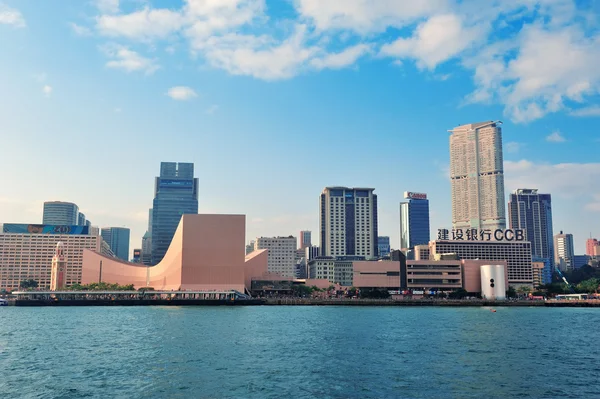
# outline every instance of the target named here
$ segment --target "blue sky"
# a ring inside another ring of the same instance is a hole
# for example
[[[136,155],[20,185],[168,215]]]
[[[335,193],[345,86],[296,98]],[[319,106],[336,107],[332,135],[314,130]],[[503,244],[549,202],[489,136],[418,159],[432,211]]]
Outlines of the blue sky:
[[[160,161],[194,161],[200,184],[200,213],[246,213],[248,237],[297,234],[300,229],[311,229],[317,241],[319,193],[327,185],[367,186],[376,188],[380,206],[380,234],[391,236],[392,247],[399,246],[398,205],[404,191],[428,192],[432,211],[432,230],[451,225],[448,130],[460,124],[490,120],[503,120],[506,194],[519,187],[537,188],[554,196],[554,230],[574,233],[577,253],[582,253],[589,233],[600,237],[600,133],[596,127],[600,118],[600,6],[594,1],[548,0],[483,1],[425,0],[415,2],[388,0],[80,0],[60,1],[0,0],[0,202],[0,222],[41,222],[43,200],[74,201],[96,226],[129,226],[132,230],[132,248],[140,246]]]

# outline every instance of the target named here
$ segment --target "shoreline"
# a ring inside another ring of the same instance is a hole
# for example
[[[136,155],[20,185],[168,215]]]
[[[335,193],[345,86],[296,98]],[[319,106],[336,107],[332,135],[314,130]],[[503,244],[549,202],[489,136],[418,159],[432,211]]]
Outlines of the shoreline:
[[[587,307],[600,307],[600,300],[585,300],[509,301],[472,300],[433,300],[427,299],[405,300],[340,299],[277,298],[271,298],[265,299],[259,298],[257,299],[235,300],[223,300],[179,299],[165,300],[124,299],[72,300],[17,300],[9,301],[9,306],[25,307],[84,306],[337,306],[416,307]]]

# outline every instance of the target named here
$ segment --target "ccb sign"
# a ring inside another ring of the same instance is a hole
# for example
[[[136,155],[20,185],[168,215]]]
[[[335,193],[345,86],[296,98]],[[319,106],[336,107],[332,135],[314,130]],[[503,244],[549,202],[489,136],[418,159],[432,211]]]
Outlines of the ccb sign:
[[[479,241],[505,241],[514,242],[525,241],[525,232],[521,229],[498,229],[494,230],[488,229],[454,229],[450,230],[446,229],[438,229],[438,240]]]

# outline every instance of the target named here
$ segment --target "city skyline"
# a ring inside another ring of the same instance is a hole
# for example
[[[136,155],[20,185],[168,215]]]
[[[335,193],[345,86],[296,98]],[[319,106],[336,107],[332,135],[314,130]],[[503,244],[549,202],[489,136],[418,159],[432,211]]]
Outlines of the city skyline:
[[[379,235],[390,236],[392,248],[399,247],[398,203],[407,189],[428,193],[431,203],[431,237],[438,228],[451,226],[448,138],[447,129],[470,121],[503,120],[505,194],[521,187],[531,187],[553,196],[554,232],[562,230],[574,234],[576,254],[584,254],[586,238],[600,235],[596,222],[600,216],[600,192],[593,183],[600,178],[596,149],[600,135],[590,128],[598,119],[598,96],[590,93],[600,84],[597,71],[585,68],[599,57],[597,49],[588,47],[597,34],[585,22],[560,16],[588,13],[593,5],[563,1],[574,8],[534,7],[523,9],[497,2],[482,14],[490,23],[483,43],[454,47],[445,42],[431,53],[412,52],[381,58],[381,50],[401,37],[414,42],[427,40],[427,26],[448,19],[459,29],[472,28],[466,21],[477,12],[445,2],[444,15],[425,6],[418,11],[388,6],[369,14],[348,6],[345,19],[335,10],[319,17],[294,3],[269,2],[257,12],[272,17],[273,24],[304,18],[308,38],[287,44],[304,46],[314,35],[351,34],[349,44],[370,46],[371,53],[355,59],[347,49],[338,39],[325,54],[340,56],[327,58],[320,51],[307,54],[305,69],[274,62],[256,74],[257,63],[215,64],[202,51],[196,60],[189,56],[190,43],[185,35],[156,34],[157,24],[128,32],[103,30],[99,22],[161,8],[159,2],[121,1],[119,10],[100,10],[92,6],[98,2],[52,5],[26,0],[2,0],[16,18],[0,22],[0,49],[11,62],[0,65],[2,135],[5,154],[0,160],[0,167],[8,172],[0,198],[0,223],[40,223],[44,200],[73,201],[96,226],[125,226],[131,228],[131,248],[139,248],[146,227],[156,167],[161,161],[178,160],[195,163],[199,186],[199,212],[248,214],[247,238],[295,234],[303,228],[318,233],[318,211],[315,197],[325,186],[374,187],[379,199]],[[305,162],[307,179],[296,181],[284,172],[291,156],[306,157],[318,142],[327,149],[327,165]],[[488,55],[491,50],[504,51],[505,59],[476,70],[474,54]],[[528,61],[549,67],[532,75],[515,67]],[[553,53],[569,53],[582,61],[574,66],[551,58]],[[542,79],[536,95],[522,90],[534,77]],[[537,41],[554,44],[534,52],[530,44]],[[262,178],[248,179],[248,169],[262,171]],[[516,17],[500,28],[499,15]],[[287,72],[278,77],[265,76],[279,68]],[[503,74],[524,85],[497,79]],[[282,52],[266,51],[266,56],[279,57]],[[518,47],[504,48],[507,38]],[[211,32],[217,39],[229,32]],[[349,154],[360,155],[350,164]],[[502,91],[514,94],[500,99]],[[455,49],[442,54],[440,48]]]

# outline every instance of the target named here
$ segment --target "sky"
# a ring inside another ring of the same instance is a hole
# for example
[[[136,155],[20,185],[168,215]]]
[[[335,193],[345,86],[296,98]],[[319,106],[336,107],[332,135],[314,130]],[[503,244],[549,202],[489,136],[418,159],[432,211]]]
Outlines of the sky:
[[[423,0],[417,1],[375,0],[0,0],[0,223],[41,223],[44,200],[74,201],[94,225],[131,227],[131,249],[140,247],[153,197],[154,181],[162,161],[194,162],[199,184],[199,213],[247,214],[247,241],[258,236],[297,235],[303,229],[313,230],[313,244],[318,242],[318,199],[325,186],[374,187],[379,198],[379,235],[390,235],[392,248],[399,247],[399,205],[404,191],[426,192],[430,199],[432,236],[437,229],[451,226],[448,130],[458,125],[491,120],[503,120],[506,195],[517,188],[536,188],[553,195],[554,232],[574,233],[576,253],[582,253],[588,236],[600,237],[600,102],[600,2],[564,0]]]

